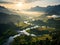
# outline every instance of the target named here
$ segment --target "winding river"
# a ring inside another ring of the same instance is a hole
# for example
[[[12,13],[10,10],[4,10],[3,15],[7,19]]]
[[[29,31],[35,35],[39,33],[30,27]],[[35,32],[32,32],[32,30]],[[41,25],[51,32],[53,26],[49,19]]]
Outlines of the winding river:
[[[7,42],[6,42],[2,45],[10,45],[10,43],[12,43],[14,39],[15,38],[21,35],[22,34],[24,34],[28,36],[30,35],[33,36],[37,36],[35,34],[31,34],[25,31],[33,29],[40,27],[40,26],[32,24],[30,25],[35,25],[33,27],[29,27],[25,29],[24,28],[21,32],[20,30],[16,32],[18,32],[18,34],[17,35],[11,36],[8,38]],[[30,24],[31,23],[25,22],[26,24]]]

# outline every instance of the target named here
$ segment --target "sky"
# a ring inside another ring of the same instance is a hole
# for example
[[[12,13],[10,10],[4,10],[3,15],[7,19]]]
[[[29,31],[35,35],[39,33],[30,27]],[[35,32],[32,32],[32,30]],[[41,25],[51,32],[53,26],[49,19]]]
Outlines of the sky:
[[[45,7],[51,5],[56,5],[60,4],[60,0],[0,0],[0,5],[4,6],[8,8],[15,9],[28,9],[32,7],[38,6]]]

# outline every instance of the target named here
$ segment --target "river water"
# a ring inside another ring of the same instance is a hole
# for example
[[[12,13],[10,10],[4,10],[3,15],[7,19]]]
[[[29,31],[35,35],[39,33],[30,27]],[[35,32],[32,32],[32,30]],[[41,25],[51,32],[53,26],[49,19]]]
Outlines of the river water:
[[[37,36],[35,34],[31,34],[25,31],[32,29],[38,28],[40,26],[36,25],[32,26],[34,27],[29,27],[25,29],[24,28],[21,32],[20,30],[16,32],[20,33],[19,34],[12,36],[9,37],[7,41],[8,42],[6,42],[2,45],[10,45],[10,43],[12,43],[14,39],[15,38],[21,35],[22,34],[24,34],[28,36],[30,35],[33,36]],[[26,23],[26,24],[30,24],[31,23]],[[33,24],[31,24],[31,25],[32,25]]]

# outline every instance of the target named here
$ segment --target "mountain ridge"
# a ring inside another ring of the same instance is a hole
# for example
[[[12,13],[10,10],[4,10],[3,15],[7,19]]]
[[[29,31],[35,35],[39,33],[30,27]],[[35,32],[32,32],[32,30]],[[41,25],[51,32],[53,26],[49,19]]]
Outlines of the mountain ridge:
[[[0,23],[8,23],[13,22],[14,23],[18,21],[21,21],[21,17],[19,15],[13,14],[9,14],[10,11],[6,8],[2,6],[0,6],[0,10],[1,8],[0,13]]]
[[[60,15],[60,5],[56,5],[52,6],[42,7],[39,6],[33,7],[32,8],[27,10],[28,11],[33,11],[40,12],[44,12],[48,14],[52,14],[51,15],[53,14]]]

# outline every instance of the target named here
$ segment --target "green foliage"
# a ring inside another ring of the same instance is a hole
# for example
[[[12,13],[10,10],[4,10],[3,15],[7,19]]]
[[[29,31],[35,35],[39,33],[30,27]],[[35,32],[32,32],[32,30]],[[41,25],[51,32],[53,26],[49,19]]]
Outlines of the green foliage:
[[[0,24],[0,31],[1,29],[0,34],[0,45],[2,45],[5,41],[6,43],[7,38],[9,38],[9,37],[14,35],[17,34],[17,33],[14,28],[16,26],[13,26],[9,24]]]
[[[34,37],[23,35],[20,36],[15,38],[15,40],[13,41],[11,45],[40,45],[38,44],[43,43],[41,42],[39,41],[43,41],[44,44],[45,43],[47,43],[45,42],[44,42],[46,39],[45,37],[45,40],[44,40],[37,39],[41,37]],[[48,43],[49,39],[47,37],[47,41]]]

